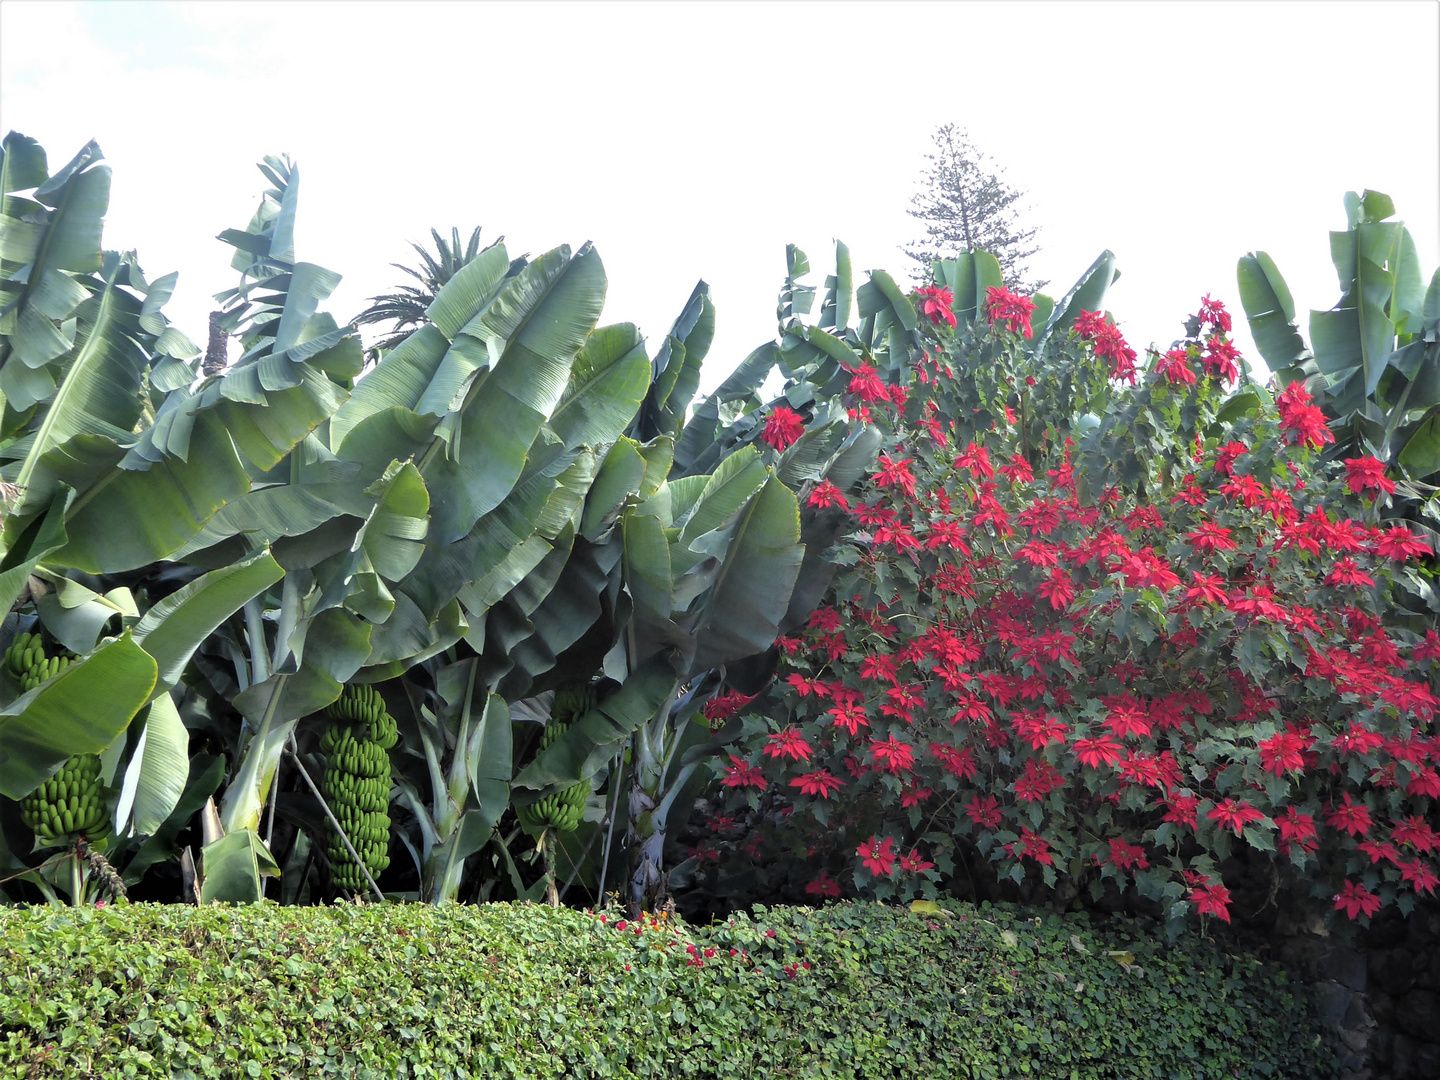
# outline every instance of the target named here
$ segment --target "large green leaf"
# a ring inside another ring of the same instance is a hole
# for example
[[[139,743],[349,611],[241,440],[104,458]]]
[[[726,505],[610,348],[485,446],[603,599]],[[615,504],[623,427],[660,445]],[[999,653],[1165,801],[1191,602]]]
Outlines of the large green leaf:
[[[193,654],[210,634],[248,601],[282,579],[284,572],[269,551],[262,551],[234,564],[203,575],[160,600],[146,612],[134,628],[134,640],[155,659],[158,669],[156,697],[177,684]]]
[[[338,698],[345,683],[357,672],[370,653],[370,626],[342,609],[330,607],[300,626],[305,630],[303,644],[294,649],[303,656],[298,672],[278,672],[238,694],[234,702],[254,734],[225,795],[220,818],[227,831],[255,828],[285,745],[299,718],[321,709]]]
[[[138,317],[139,303],[115,285],[118,267],[99,294],[85,305],[89,330],[77,347],[54,397],[34,433],[30,448],[15,480],[23,495],[14,513],[22,517],[47,504],[56,480],[41,464],[46,454],[78,435],[99,435],[117,440],[127,439],[140,413],[139,391],[146,357],[125,326]]]
[[[436,327],[427,325],[412,333],[395,349],[386,354],[375,368],[360,379],[349,398],[334,415],[329,426],[331,451],[339,453],[347,435],[363,420],[379,412],[397,407],[415,410],[426,394],[449,348],[448,341]]]
[[[594,775],[614,753],[616,747],[635,730],[653,717],[676,689],[677,675],[669,654],[651,656],[635,669],[614,694],[606,698],[572,725],[563,736],[543,751],[513,779],[511,788],[527,788],[539,791],[555,786],[568,786]]]
[[[636,433],[644,441],[663,435],[673,435],[679,431],[698,385],[702,363],[714,338],[715,310],[709,295],[709,285],[702,280],[697,284],[656,355],[650,389],[638,420]]]
[[[607,531],[619,515],[627,497],[640,491],[646,472],[646,462],[636,441],[623,437],[616,440],[602,461],[587,497],[581,524],[581,533],[592,541],[597,540]]]
[[[480,252],[453,275],[441,288],[426,311],[426,315],[432,325],[449,341],[453,341],[493,298],[498,287],[504,279],[510,264],[509,256],[503,244],[497,243]]]
[[[142,471],[118,467],[124,454],[112,441],[98,436],[78,436],[46,456],[46,468],[56,477],[83,489],[73,502],[67,520],[69,543],[55,558],[59,562],[94,574],[129,570],[169,556],[189,541],[222,506],[249,490],[250,478],[226,430],[210,416],[195,426],[187,461],[169,456]]]
[[[828,277],[826,282],[827,292],[822,304],[819,327],[844,332],[850,321],[853,297],[853,279],[849,249],[843,242],[835,240],[836,273]]]
[[[649,382],[650,365],[640,333],[631,323],[599,328],[591,332],[574,360],[571,381],[549,421],[549,427],[568,449],[612,442],[627,428],[644,398]]]
[[[1036,331],[1036,348],[1053,334],[1065,334],[1079,316],[1081,311],[1103,311],[1105,298],[1111,285],[1118,279],[1119,274],[1115,267],[1116,256],[1107,249],[1095,260],[1054,308],[1045,329]]]
[[[1240,296],[1252,336],[1261,355],[1271,369],[1277,371],[1299,364],[1309,354],[1295,322],[1295,307],[1289,289],[1270,256],[1265,251],[1256,251],[1241,257],[1237,265],[1237,279]]]
[[[118,835],[147,837],[156,832],[165,822],[175,808],[185,788],[189,773],[189,735],[170,694],[162,693],[151,702],[138,740],[123,778],[115,815],[115,827]]]
[[[728,525],[753,494],[766,482],[768,472],[754,447],[747,446],[726,457],[706,481],[697,500],[686,515],[676,514],[675,523],[682,525],[677,547],[686,554],[682,565],[677,565],[677,574],[690,567],[698,558],[691,559],[689,553],[693,542],[700,537]]]
[[[157,675],[156,662],[135,643],[128,632],[0,709],[0,793],[18,800],[40,785],[74,754],[100,753],[124,732],[139,709],[148,701]]]
[[[799,507],[794,494],[773,475],[742,511],[722,550],[713,552],[724,560],[694,628],[698,648],[690,671],[694,673],[764,651],[774,642],[805,553],[800,537]]]
[[[280,876],[280,869],[256,832],[248,827],[231,831],[202,848],[200,903],[207,904],[216,902],[253,903],[262,900],[262,876]]]
[[[54,497],[43,515],[31,518],[19,531],[0,560],[0,611],[9,612],[26,585],[31,574],[40,562],[65,545],[67,541],[64,519],[70,496],[69,489],[64,489]]]
[[[499,359],[475,384],[459,416],[460,432],[443,453],[438,440],[426,454],[421,467],[432,495],[432,524],[438,544],[451,543],[467,534],[477,521],[505,499],[521,474],[528,450],[568,385],[572,362],[598,318],[605,293],[605,271],[597,253],[588,245],[571,258],[566,247],[547,253],[510,279],[497,297],[464,331],[484,340],[504,343]]]

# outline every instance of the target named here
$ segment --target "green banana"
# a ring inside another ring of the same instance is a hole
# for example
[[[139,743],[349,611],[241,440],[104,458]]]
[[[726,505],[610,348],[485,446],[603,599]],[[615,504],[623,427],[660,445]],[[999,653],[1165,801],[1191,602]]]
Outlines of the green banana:
[[[361,864],[373,875],[388,867],[390,768],[389,750],[398,742],[398,725],[385,709],[383,698],[371,685],[352,684],[345,686],[339,698],[323,711],[332,720],[319,741],[328,763],[321,784],[327,802],[361,862],[357,865],[338,835],[329,836],[326,845],[336,886],[357,893],[369,888]]]

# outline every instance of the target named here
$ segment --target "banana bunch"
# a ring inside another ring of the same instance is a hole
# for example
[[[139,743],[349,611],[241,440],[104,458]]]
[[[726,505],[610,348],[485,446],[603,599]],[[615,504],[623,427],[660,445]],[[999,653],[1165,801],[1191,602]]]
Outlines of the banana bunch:
[[[590,790],[589,782],[582,781],[560,792],[548,796],[533,804],[516,808],[517,820],[527,832],[534,834],[550,829],[560,832],[574,831],[582,820]],[[543,752],[567,730],[569,725],[558,721],[554,712],[547,726],[539,749]],[[557,691],[557,703],[561,693]]]
[[[321,737],[320,748],[328,760],[321,787],[329,806],[371,874],[376,876],[390,864],[388,854],[390,823],[388,809],[391,786],[388,750],[396,744],[398,732],[395,720],[387,712],[380,694],[369,685],[346,685],[339,699],[324,710],[332,721]],[[336,886],[358,893],[368,887],[363,871],[351,858],[338,836],[332,836],[326,844]]]
[[[586,684],[582,686],[557,689],[552,707],[551,719],[562,724],[568,724],[578,719],[593,708],[597,702],[597,695],[593,684]]]
[[[94,836],[103,830],[108,818],[101,778],[101,761],[97,754],[71,756],[58,773],[21,801],[21,818],[41,841],[54,843],[73,835]]]
[[[41,637],[38,633],[25,633],[17,636],[5,655],[5,661],[11,672],[21,682],[22,692],[28,692],[67,668],[73,661],[74,657],[61,655],[46,657]]]

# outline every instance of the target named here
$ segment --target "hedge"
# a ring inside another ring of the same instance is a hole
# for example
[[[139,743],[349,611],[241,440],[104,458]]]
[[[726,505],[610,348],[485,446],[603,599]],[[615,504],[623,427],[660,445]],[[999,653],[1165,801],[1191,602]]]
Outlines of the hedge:
[[[1072,1077],[1324,1077],[1336,1071],[1307,1000],[1282,972],[1198,940],[1174,946],[1119,919],[1094,930],[1079,918],[1035,917],[1007,907],[944,904],[921,911],[857,903],[822,908],[762,909],[704,928],[661,917],[641,921],[526,905],[449,906],[209,907],[130,905],[97,909],[0,909],[0,1077],[550,1077]]]

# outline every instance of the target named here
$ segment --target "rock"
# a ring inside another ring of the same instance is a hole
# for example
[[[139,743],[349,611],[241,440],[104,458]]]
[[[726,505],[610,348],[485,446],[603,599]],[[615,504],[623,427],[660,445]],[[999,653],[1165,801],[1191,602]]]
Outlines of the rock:
[[[1366,1002],[1364,997],[1358,993],[1353,995],[1341,1023],[1343,1029],[1364,1029],[1373,1026],[1373,1021],[1366,1008]]]
[[[1370,1031],[1364,1029],[1347,1027],[1340,1030],[1340,1038],[1348,1049],[1357,1053],[1365,1051],[1368,1045],[1370,1037]]]
[[[1314,998],[1319,1016],[1325,1027],[1332,1029],[1339,1028],[1350,1006],[1351,993],[1337,982],[1328,981],[1315,985]]]
[[[1418,1044],[1404,1035],[1396,1035],[1394,1042],[1391,1064],[1394,1080],[1420,1080],[1420,1074],[1416,1073]]]
[[[1367,1008],[1377,1025],[1381,1028],[1392,1028],[1395,1023],[1395,999],[1377,989],[1367,996]]]
[[[1414,985],[1416,973],[1414,955],[1406,950],[1387,950],[1373,952],[1370,957],[1369,966],[1369,975],[1371,980],[1388,994],[1397,997],[1401,996]]]
[[[1430,1042],[1421,1046],[1416,1055],[1417,1075],[1424,1077],[1440,1077],[1440,1044]]]
[[[1396,1012],[1396,1019],[1401,1031],[1424,1041],[1440,1040],[1440,995],[1434,991],[1417,989],[1411,991],[1400,1000]]]
[[[1326,978],[1334,980],[1358,993],[1364,993],[1367,985],[1367,961],[1363,954],[1354,950],[1336,948],[1321,959],[1319,966],[1320,973]]]

